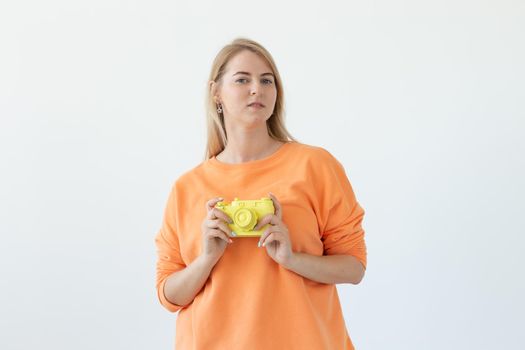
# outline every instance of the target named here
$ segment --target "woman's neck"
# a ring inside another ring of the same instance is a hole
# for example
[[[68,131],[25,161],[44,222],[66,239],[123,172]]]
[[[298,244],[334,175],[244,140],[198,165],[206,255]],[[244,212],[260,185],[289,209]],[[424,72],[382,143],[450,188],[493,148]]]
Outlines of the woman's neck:
[[[216,159],[224,163],[235,164],[261,159],[269,156],[279,149],[283,143],[283,142],[272,139],[267,133],[265,137],[257,140],[247,137],[232,137],[228,139],[228,142],[224,150],[216,156]]]

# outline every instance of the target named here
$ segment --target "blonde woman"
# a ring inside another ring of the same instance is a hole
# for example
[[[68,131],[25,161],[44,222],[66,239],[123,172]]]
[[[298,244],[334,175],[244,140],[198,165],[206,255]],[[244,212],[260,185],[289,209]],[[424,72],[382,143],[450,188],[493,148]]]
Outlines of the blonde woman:
[[[266,49],[254,41],[241,38],[224,47],[214,59],[210,76],[207,100],[208,142],[204,161],[178,178],[175,182],[168,197],[162,225],[156,237],[158,254],[156,286],[160,303],[171,312],[178,312],[175,346],[177,350],[249,349],[254,350],[285,349],[315,350],[354,349],[343,319],[336,283],[358,284],[364,276],[366,265],[366,248],[362,223],[364,211],[357,201],[343,166],[326,149],[297,142],[285,128],[282,80],[273,59]],[[254,230],[264,229],[260,237],[242,237],[230,229],[231,217],[215,206],[219,201],[229,203],[236,198],[247,200],[270,198],[276,212],[260,217]]]

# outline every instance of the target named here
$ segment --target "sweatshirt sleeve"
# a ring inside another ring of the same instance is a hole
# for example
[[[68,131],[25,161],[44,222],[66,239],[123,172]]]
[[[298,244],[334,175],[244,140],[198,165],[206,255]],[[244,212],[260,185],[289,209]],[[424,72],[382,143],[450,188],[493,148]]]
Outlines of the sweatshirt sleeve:
[[[324,255],[351,255],[358,259],[366,269],[367,259],[367,253],[362,222],[364,215],[364,211],[357,201],[352,187],[346,175],[344,168],[341,163],[326,151],[326,156],[325,161],[321,163],[323,178],[319,187],[320,204],[321,208],[320,212],[321,218],[320,222],[322,231],[322,239],[324,247]]]
[[[168,276],[177,271],[184,269],[186,266],[181,256],[178,237],[176,230],[176,190],[174,185],[168,199],[165,208],[161,227],[156,236],[155,241],[157,249],[156,280],[156,286],[158,298],[161,304],[169,311],[174,312],[180,310],[183,306],[171,303],[164,295],[164,286]]]

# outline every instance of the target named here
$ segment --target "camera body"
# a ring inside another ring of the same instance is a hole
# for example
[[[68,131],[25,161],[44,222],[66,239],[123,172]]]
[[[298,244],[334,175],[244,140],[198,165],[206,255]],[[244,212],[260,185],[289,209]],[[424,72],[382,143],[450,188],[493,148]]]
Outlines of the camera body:
[[[259,220],[269,214],[276,213],[271,198],[264,197],[259,200],[240,200],[236,198],[229,204],[223,201],[217,203],[215,207],[223,211],[233,220],[233,224],[228,224],[229,228],[236,233],[237,237],[260,237],[265,229],[269,225],[266,225],[257,231],[253,230]]]

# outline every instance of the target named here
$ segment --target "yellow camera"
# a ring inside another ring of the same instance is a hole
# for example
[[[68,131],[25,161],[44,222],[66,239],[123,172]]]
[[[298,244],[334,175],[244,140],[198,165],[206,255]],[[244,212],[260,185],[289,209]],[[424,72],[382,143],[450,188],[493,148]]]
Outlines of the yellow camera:
[[[273,214],[275,211],[272,199],[264,197],[259,200],[240,200],[236,198],[229,204],[222,201],[217,203],[215,207],[223,211],[233,220],[233,224],[228,224],[229,228],[235,233],[237,237],[260,237],[268,224],[258,230],[253,230],[259,220],[269,214]]]

